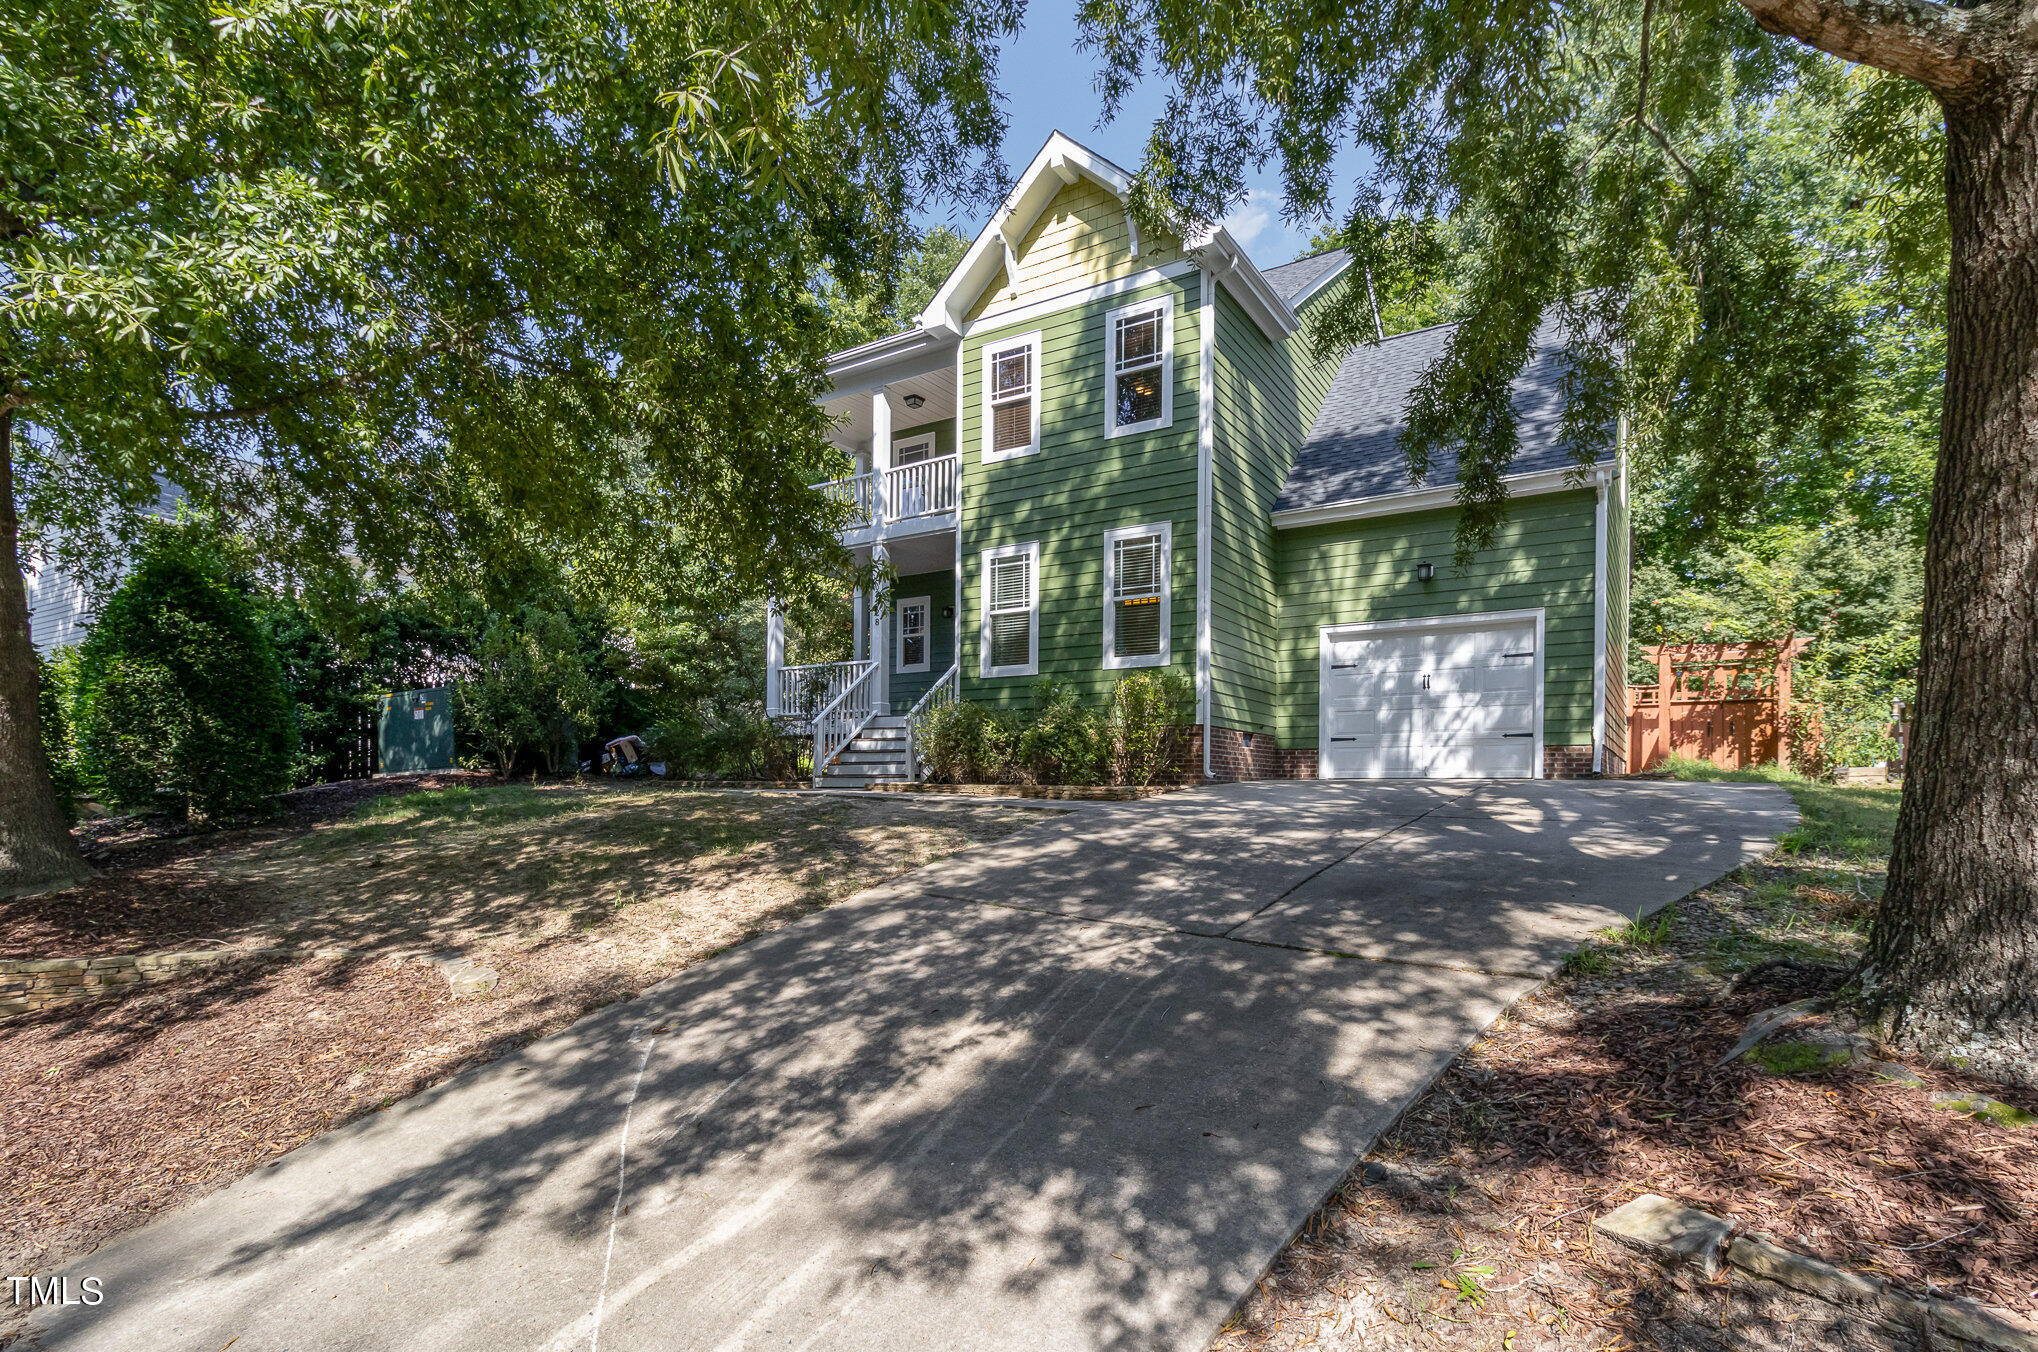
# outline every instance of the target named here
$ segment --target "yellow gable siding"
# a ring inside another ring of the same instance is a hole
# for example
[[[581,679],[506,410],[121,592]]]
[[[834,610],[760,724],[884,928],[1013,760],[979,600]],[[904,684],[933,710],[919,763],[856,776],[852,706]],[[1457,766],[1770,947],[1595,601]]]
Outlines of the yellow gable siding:
[[[1179,260],[1183,255],[1174,241],[1141,241],[1147,248],[1135,259],[1129,253],[1130,238],[1123,203],[1109,191],[1085,178],[1064,186],[1017,245],[1017,279],[1001,275],[971,307],[970,318],[991,315],[1044,298],[1073,292]]]

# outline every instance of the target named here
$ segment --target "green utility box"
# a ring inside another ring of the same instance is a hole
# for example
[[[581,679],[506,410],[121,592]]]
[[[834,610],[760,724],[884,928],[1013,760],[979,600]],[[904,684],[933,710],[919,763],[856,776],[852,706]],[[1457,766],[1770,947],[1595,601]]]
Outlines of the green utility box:
[[[389,774],[454,769],[455,741],[452,717],[452,692],[449,687],[393,693],[382,696],[378,724],[378,773]]]

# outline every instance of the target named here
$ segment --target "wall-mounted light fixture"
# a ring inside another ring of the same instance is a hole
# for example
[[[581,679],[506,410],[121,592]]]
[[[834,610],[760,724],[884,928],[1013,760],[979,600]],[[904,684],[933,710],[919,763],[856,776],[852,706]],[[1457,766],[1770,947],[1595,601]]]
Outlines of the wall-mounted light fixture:
[[[1419,582],[1427,583],[1433,580],[1435,573],[1434,565],[1426,560],[1417,564],[1416,575]]]
[[[903,401],[908,409],[917,411],[923,407],[925,402],[925,397],[917,393],[910,393],[905,395]]]
[[[955,615],[955,607],[952,605],[945,605],[942,610],[942,618],[952,620]]]

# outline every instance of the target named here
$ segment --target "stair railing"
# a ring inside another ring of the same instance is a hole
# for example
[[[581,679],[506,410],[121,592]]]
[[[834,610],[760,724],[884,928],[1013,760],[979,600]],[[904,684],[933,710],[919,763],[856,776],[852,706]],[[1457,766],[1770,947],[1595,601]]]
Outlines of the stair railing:
[[[876,661],[860,663],[862,670],[812,718],[814,744],[813,763],[814,787],[820,788],[827,767],[870,721],[874,714]]]
[[[905,722],[905,752],[907,772],[910,779],[917,782],[923,777],[917,750],[919,729],[924,718],[935,711],[953,704],[959,696],[959,661],[953,665],[936,681],[907,714]]]

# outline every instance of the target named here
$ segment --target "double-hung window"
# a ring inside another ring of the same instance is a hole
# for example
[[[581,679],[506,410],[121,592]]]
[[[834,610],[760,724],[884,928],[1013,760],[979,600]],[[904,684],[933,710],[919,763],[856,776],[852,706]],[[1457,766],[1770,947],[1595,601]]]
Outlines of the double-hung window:
[[[894,670],[900,673],[927,672],[930,668],[930,622],[931,598],[923,596],[900,600],[896,607],[898,639]]]
[[[1117,436],[1168,427],[1172,422],[1172,377],[1171,338],[1173,303],[1171,296],[1114,310],[1106,318],[1107,359],[1106,436]]]
[[[989,549],[982,552],[983,617],[981,635],[981,674],[986,677],[1037,675],[1038,664],[1039,572],[1039,547],[1037,542]]]
[[[1171,523],[1165,522],[1111,530],[1105,536],[1104,668],[1115,669],[1167,665],[1170,653],[1170,623]]]
[[[1031,454],[1039,449],[1040,415],[1040,333],[1035,333],[987,344],[983,348],[983,459],[994,460]]]

